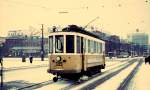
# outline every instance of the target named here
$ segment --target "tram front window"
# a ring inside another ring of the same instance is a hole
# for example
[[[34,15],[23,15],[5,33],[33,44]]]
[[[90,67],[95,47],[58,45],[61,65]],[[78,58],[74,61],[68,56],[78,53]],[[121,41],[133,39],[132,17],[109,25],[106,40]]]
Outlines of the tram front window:
[[[64,43],[64,37],[62,35],[58,35],[56,36],[55,37],[55,53],[63,53]]]
[[[66,38],[66,53],[74,53],[74,36],[72,35],[67,35]]]
[[[49,38],[49,53],[53,53],[53,37],[51,35]]]

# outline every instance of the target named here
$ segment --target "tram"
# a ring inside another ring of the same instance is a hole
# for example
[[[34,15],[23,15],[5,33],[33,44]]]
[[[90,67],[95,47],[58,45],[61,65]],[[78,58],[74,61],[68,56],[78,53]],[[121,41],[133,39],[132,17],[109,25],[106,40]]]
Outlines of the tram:
[[[102,68],[103,70],[105,67],[105,42],[102,40],[97,36],[92,33],[85,30],[84,29],[84,28],[74,25],[70,25],[67,27],[62,29],[62,31],[58,31],[52,32],[49,34],[49,41],[48,39],[49,45],[49,52],[48,56],[49,60],[49,66],[47,72],[52,74],[57,76],[53,78],[53,81],[55,82],[57,81],[59,77],[64,78],[78,79],[80,77],[84,75],[90,76],[96,73],[100,73]]]

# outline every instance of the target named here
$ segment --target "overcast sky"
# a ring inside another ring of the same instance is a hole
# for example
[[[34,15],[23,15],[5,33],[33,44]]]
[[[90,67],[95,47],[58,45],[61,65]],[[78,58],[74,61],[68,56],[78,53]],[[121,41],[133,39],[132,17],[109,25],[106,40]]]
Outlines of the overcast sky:
[[[40,29],[40,24],[45,24],[45,30],[47,30],[47,26],[59,25],[64,26],[62,25],[75,24],[85,26],[87,23],[98,16],[99,16],[99,19],[92,23],[90,24],[92,25],[102,29],[102,30],[110,32],[110,33],[124,37],[129,33],[135,32],[138,27],[141,32],[144,32],[150,34],[150,0],[0,0],[0,29],[1,33],[0,36],[6,36],[8,31],[17,29],[28,30],[29,27],[34,27],[38,29],[36,30]]]

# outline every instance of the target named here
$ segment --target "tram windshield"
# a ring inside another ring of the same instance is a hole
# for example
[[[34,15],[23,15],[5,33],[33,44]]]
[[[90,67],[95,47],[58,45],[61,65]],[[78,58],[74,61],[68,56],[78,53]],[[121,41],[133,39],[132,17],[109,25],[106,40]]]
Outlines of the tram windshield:
[[[55,38],[55,53],[63,53],[64,43],[64,39],[63,35],[56,35]]]
[[[53,53],[53,37],[51,35],[49,38],[49,53]]]
[[[74,35],[67,35],[66,38],[66,53],[74,53]]]

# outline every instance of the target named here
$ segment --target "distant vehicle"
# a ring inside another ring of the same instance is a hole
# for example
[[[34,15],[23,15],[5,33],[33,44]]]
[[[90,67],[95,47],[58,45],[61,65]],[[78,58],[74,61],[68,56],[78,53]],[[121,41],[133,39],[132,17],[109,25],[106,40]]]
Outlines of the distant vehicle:
[[[133,55],[136,57],[138,57],[138,55]]]
[[[128,55],[119,55],[116,57],[121,58],[128,58],[130,56]]]
[[[115,56],[114,53],[115,52],[108,52],[108,55],[110,59]]]
[[[144,56],[145,58],[149,56],[149,52],[144,52],[143,54],[143,58]]]
[[[100,70],[105,68],[105,42],[92,33],[89,32],[84,30],[84,29],[75,25],[70,25],[62,30],[62,31],[53,32],[49,34],[49,64],[48,73],[51,73],[57,76],[53,78],[53,81],[56,82],[60,76],[60,78],[64,78],[75,79],[73,78],[80,79],[78,78],[84,75],[90,76],[96,73],[98,73],[102,71]]]
[[[119,58],[128,58],[129,57],[129,53],[125,52],[120,52],[120,55],[116,56]]]

